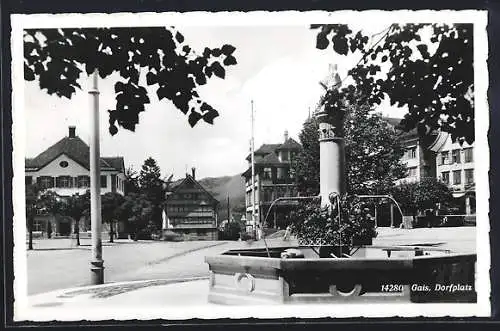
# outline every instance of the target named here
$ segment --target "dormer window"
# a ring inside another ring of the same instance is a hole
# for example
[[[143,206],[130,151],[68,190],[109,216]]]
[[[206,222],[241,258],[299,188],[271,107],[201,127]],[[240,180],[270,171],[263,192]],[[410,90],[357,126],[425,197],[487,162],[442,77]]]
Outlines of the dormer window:
[[[281,154],[281,161],[289,161],[289,151],[284,151],[286,150],[280,152]]]

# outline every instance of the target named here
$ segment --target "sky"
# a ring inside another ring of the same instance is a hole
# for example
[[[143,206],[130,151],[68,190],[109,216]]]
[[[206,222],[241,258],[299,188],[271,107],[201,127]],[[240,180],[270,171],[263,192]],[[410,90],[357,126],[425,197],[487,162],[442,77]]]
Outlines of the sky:
[[[113,109],[115,103],[113,87],[118,76],[111,76],[99,82],[100,96],[100,122],[101,156],[124,156],[126,166],[139,170],[144,160],[150,156],[157,160],[164,177],[174,174],[174,178],[182,177],[192,166],[196,168],[197,178],[233,175],[243,172],[247,166],[245,159],[249,152],[249,143],[251,136],[251,100],[254,100],[255,122],[255,148],[264,143],[279,143],[283,141],[285,129],[297,141],[303,122],[314,109],[323,91],[319,83],[328,73],[330,64],[337,64],[339,73],[342,78],[361,56],[356,54],[345,57],[337,55],[330,49],[323,51],[315,49],[316,31],[305,26],[206,26],[178,27],[192,47],[201,53],[205,47],[219,47],[226,43],[236,46],[234,54],[239,64],[226,68],[226,79],[213,78],[199,90],[202,98],[219,111],[220,116],[216,118],[212,126],[201,121],[192,129],[186,117],[169,101],[157,99],[154,89],[150,90],[151,102],[140,116],[140,122],[134,133],[121,128],[115,136],[111,136],[108,131],[107,109]],[[26,157],[33,157],[68,134],[68,126],[76,126],[77,135],[88,143],[90,124],[90,103],[87,91],[90,82],[86,76],[81,79],[82,88],[70,100],[49,95],[38,88],[38,82],[25,82],[26,146]],[[402,117],[406,111],[391,107],[385,101],[378,110],[387,116]],[[373,33],[379,32],[385,26],[371,26]]]

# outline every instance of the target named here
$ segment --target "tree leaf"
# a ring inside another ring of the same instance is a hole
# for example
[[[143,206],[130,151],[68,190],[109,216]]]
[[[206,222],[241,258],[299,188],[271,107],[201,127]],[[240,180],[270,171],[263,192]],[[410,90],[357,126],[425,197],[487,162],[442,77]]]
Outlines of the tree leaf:
[[[231,55],[236,49],[234,46],[228,44],[224,44],[221,49],[222,53],[223,54],[227,56]]]
[[[193,127],[197,124],[197,123],[202,117],[203,116],[199,113],[195,111],[191,111],[189,115],[188,121],[192,128]]]
[[[219,62],[214,62],[211,66],[213,73],[218,77],[222,79],[226,78],[225,77],[225,69],[221,66]]]
[[[183,43],[184,41],[184,37],[180,32],[176,32],[175,37],[175,39],[178,41],[176,42]]]

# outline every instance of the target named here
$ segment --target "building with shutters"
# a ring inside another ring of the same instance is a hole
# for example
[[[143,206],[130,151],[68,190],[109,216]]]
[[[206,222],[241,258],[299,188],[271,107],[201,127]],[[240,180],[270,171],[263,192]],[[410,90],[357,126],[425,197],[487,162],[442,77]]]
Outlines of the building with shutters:
[[[193,167],[192,174],[186,174],[185,178],[180,179],[172,183],[169,187],[166,194],[165,213],[167,220],[166,228],[180,235],[181,240],[218,240],[218,214],[217,212],[219,203],[195,178],[195,170]]]
[[[77,136],[75,127],[70,125],[68,135],[51,146],[35,157],[25,159],[25,185],[37,183],[44,189],[53,191],[62,199],[77,194],[84,194],[90,187],[90,177],[89,173],[90,153],[89,147],[81,138]],[[101,195],[110,192],[115,192],[123,195],[125,183],[125,169],[123,156],[115,157],[101,157],[100,163],[101,171]],[[66,236],[70,234],[73,226],[71,218],[45,214],[39,214],[35,219],[34,230],[45,235],[49,229],[56,236]],[[80,223],[81,232],[91,225],[85,221]]]
[[[283,143],[273,144],[264,144],[254,152],[255,184],[252,186],[251,154],[246,159],[248,162],[248,168],[242,175],[245,179],[245,192],[247,232],[255,231],[256,224],[263,224],[267,213],[273,201],[281,197],[293,197],[298,195],[297,182],[290,171],[292,158],[299,152],[302,146],[292,138],[289,137],[285,130]],[[297,201],[278,201],[269,214],[266,226],[276,228],[284,228],[289,224],[288,219],[291,209],[297,205]],[[252,210],[255,210],[255,224],[252,218]],[[255,201],[253,199],[255,190]]]
[[[386,118],[386,121],[392,125],[399,133],[399,140],[405,151],[401,161],[405,164],[408,171],[406,177],[398,180],[398,183],[404,182],[414,182],[419,181],[423,178],[428,177],[436,178],[446,184],[452,191],[453,196],[458,207],[457,214],[475,215],[475,185],[474,162],[474,146],[464,142],[461,146],[458,142],[453,142],[449,133],[434,131],[422,138],[415,129],[408,132],[404,132],[399,128],[400,118]]]

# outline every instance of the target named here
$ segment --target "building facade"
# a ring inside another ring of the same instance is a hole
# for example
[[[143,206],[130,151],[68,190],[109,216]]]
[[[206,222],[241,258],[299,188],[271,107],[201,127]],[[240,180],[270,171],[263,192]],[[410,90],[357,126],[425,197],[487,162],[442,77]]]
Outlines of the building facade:
[[[398,180],[397,183],[406,182],[417,182],[426,177],[436,178],[446,184],[452,191],[457,203],[460,207],[456,212],[460,214],[471,215],[475,214],[475,185],[474,162],[474,146],[464,142],[461,146],[458,142],[453,143],[451,136],[445,132],[433,132],[422,139],[416,129],[409,132],[405,133],[397,129],[401,119],[390,118],[386,120],[400,132],[399,138],[402,146],[406,149],[401,161],[407,166],[407,177]]]
[[[166,196],[165,213],[168,220],[167,229],[181,235],[183,240],[218,240],[218,216],[217,211],[219,202],[195,179],[195,170],[192,168],[192,175],[186,174],[185,178],[177,181],[172,184]]]
[[[461,200],[460,205],[463,207],[458,211],[467,215],[475,214],[475,184],[474,161],[474,146],[464,142],[461,146],[458,142],[453,143],[450,135],[444,132],[441,138],[443,142],[440,145],[437,154],[436,162],[437,172],[437,178],[447,185],[452,189],[454,198]]]
[[[434,132],[431,133],[424,138],[421,138],[416,129],[406,132],[399,129],[399,124],[402,119],[394,118],[387,118],[386,120],[393,126],[398,134],[398,139],[405,152],[401,158],[401,162],[406,165],[407,172],[407,176],[398,180],[397,184],[404,182],[417,182],[426,177],[436,177],[436,153],[433,149],[433,145],[438,135]]]
[[[247,232],[255,231],[257,225],[266,223],[266,227],[283,228],[287,226],[290,209],[297,205],[297,201],[281,201],[277,202],[271,211],[267,220],[265,219],[270,207],[274,200],[281,197],[292,197],[298,195],[296,180],[291,172],[291,161],[294,157],[301,149],[301,145],[293,139],[288,137],[288,133],[285,131],[283,144],[264,144],[254,152],[255,183],[252,185],[252,166],[251,154],[246,158],[249,167],[242,175],[245,179],[245,198],[246,212]],[[252,217],[252,211],[255,211],[255,221]]]
[[[81,138],[77,136],[75,127],[69,127],[68,135],[33,158],[25,158],[25,184],[28,185],[36,183],[45,190],[54,191],[59,198],[63,199],[76,194],[83,194],[90,189],[90,148]],[[101,174],[101,195],[110,192],[115,192],[123,195],[125,183],[125,169],[123,157],[104,157],[100,158]],[[58,215],[51,215],[41,212],[34,219],[34,231],[43,236],[50,232],[56,236],[69,236],[74,227],[74,221],[69,217]],[[90,230],[90,224],[88,220],[80,220],[80,231]],[[118,231],[122,230],[123,224],[118,224]]]

